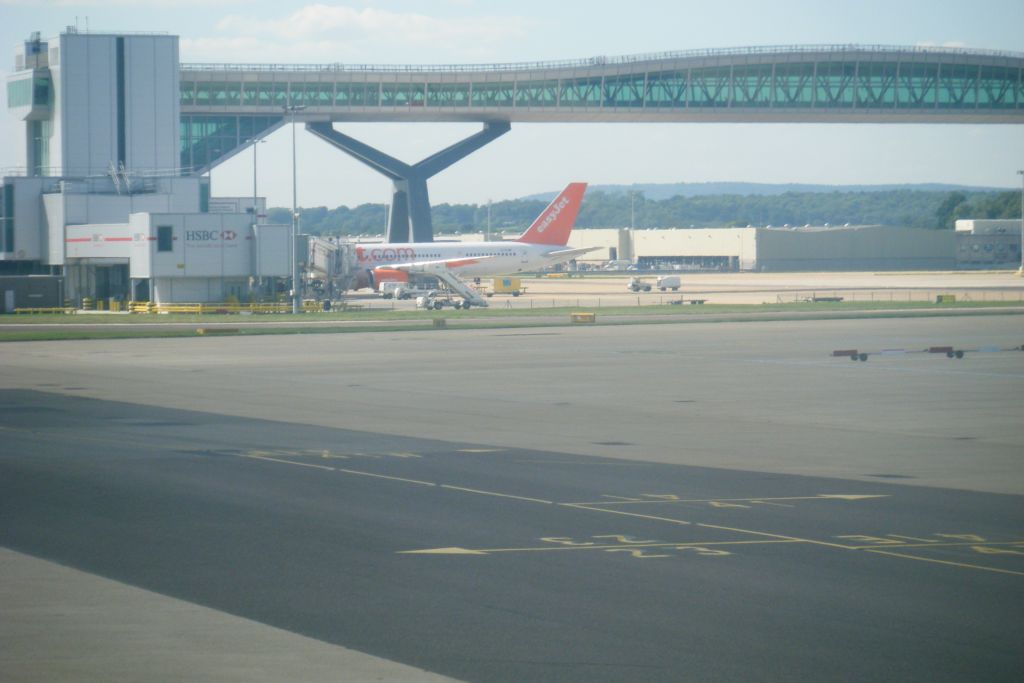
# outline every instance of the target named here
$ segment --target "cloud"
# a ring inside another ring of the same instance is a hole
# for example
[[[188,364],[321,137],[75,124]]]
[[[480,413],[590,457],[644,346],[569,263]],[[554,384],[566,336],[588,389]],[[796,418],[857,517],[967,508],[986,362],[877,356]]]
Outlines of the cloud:
[[[447,18],[409,12],[402,13],[372,8],[358,8],[342,5],[310,4],[279,19],[259,19],[250,15],[230,14],[214,24],[222,37],[182,42],[184,54],[189,58],[213,58],[213,51],[258,43],[263,46],[260,59],[265,62],[270,55],[287,51],[294,56],[298,47],[303,54],[330,61],[372,59],[372,55],[395,54],[397,59],[408,59],[411,51],[429,58],[467,59],[485,58],[503,45],[522,39],[526,35],[527,21],[519,17],[497,16]]]

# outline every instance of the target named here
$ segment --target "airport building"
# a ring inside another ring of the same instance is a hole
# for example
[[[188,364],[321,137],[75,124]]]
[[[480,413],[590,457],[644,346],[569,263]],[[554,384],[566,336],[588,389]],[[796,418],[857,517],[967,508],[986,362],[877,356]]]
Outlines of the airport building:
[[[1006,219],[967,219],[955,221],[956,247],[956,259],[958,266],[970,268],[990,267],[1015,267],[1022,263],[1021,259],[1022,239],[1024,228],[1020,220]]]
[[[294,246],[286,226],[264,226],[262,201],[212,197],[208,171],[290,121],[394,180],[394,191],[386,242],[432,241],[427,179],[523,122],[823,122],[1024,124],[1024,54],[949,48],[835,45],[705,50],[557,62],[467,66],[277,65],[180,64],[177,35],[82,33],[71,27],[54,39],[32,35],[15,54],[15,71],[7,77],[8,113],[22,123],[22,138],[16,142],[21,172],[3,176],[0,192],[0,277],[61,277],[64,298],[207,302],[267,295],[289,287],[294,252],[332,277],[345,263],[342,245],[329,241]],[[845,229],[776,229],[576,231],[573,246],[603,245],[594,258],[739,270],[898,268],[947,268],[967,256],[1012,254],[1012,241],[963,236],[966,252],[951,242],[952,234],[866,227]],[[334,123],[349,121],[480,121],[483,130],[414,164],[403,163],[333,129]],[[10,286],[0,299],[3,310],[32,303],[19,300],[26,288]]]
[[[176,36],[80,34],[71,30],[50,41],[33,35],[16,56],[16,70],[7,83],[9,113],[22,121],[25,175],[4,177],[0,207],[0,276],[59,276],[63,281],[63,298],[76,303],[89,299],[213,302],[273,292],[276,279],[291,277],[290,225],[263,225],[258,221],[263,201],[211,198],[208,178],[180,172],[180,127],[178,40]],[[13,288],[4,291],[3,310],[32,305]]]
[[[590,229],[574,231],[569,242],[572,247],[598,247],[578,262],[598,264],[608,261],[628,262],[640,268],[669,268],[733,271],[815,271],[947,269],[955,267],[955,235],[949,231],[873,226],[838,227],[766,228],[708,228],[637,230],[623,229]]]

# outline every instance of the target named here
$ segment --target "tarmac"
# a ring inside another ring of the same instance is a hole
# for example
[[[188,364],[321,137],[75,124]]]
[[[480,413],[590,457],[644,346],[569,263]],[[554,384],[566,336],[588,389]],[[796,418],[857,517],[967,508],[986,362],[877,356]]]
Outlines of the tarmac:
[[[1020,315],[974,318],[800,321],[508,330],[432,330],[419,332],[6,344],[0,373],[2,510],[0,672],[5,680],[538,680],[871,678],[1019,680],[1023,667],[1012,634],[1024,588],[1024,433],[1018,399],[1024,380]],[[918,352],[940,344],[968,350],[961,360]],[[831,357],[833,349],[876,351],[866,363]]]

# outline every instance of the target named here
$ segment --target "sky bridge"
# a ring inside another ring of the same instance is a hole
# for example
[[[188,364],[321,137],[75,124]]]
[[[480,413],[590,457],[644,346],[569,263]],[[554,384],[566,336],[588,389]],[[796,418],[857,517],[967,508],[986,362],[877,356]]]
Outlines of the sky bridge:
[[[404,224],[410,210],[413,224],[428,221],[413,239],[430,239],[428,210],[424,166],[434,174],[521,122],[614,122],[1024,124],[1024,53],[930,47],[830,45],[736,48],[546,62],[484,65],[362,65],[182,64],[180,70],[181,166],[203,173],[285,122],[285,107],[303,108],[294,114],[311,132],[396,181],[397,220]],[[485,130],[419,164],[408,165],[334,131],[332,123],[343,122],[482,122]]]

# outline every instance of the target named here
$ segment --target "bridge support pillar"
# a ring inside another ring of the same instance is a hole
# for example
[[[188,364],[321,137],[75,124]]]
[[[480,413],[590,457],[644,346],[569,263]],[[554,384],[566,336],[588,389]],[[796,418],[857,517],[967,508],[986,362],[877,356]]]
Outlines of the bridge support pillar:
[[[510,122],[485,122],[483,130],[448,147],[413,165],[409,165],[334,129],[332,122],[311,122],[306,124],[307,130],[382,174],[392,179],[394,184],[392,205],[386,236],[387,243],[433,242],[433,234],[427,180],[510,130]]]

